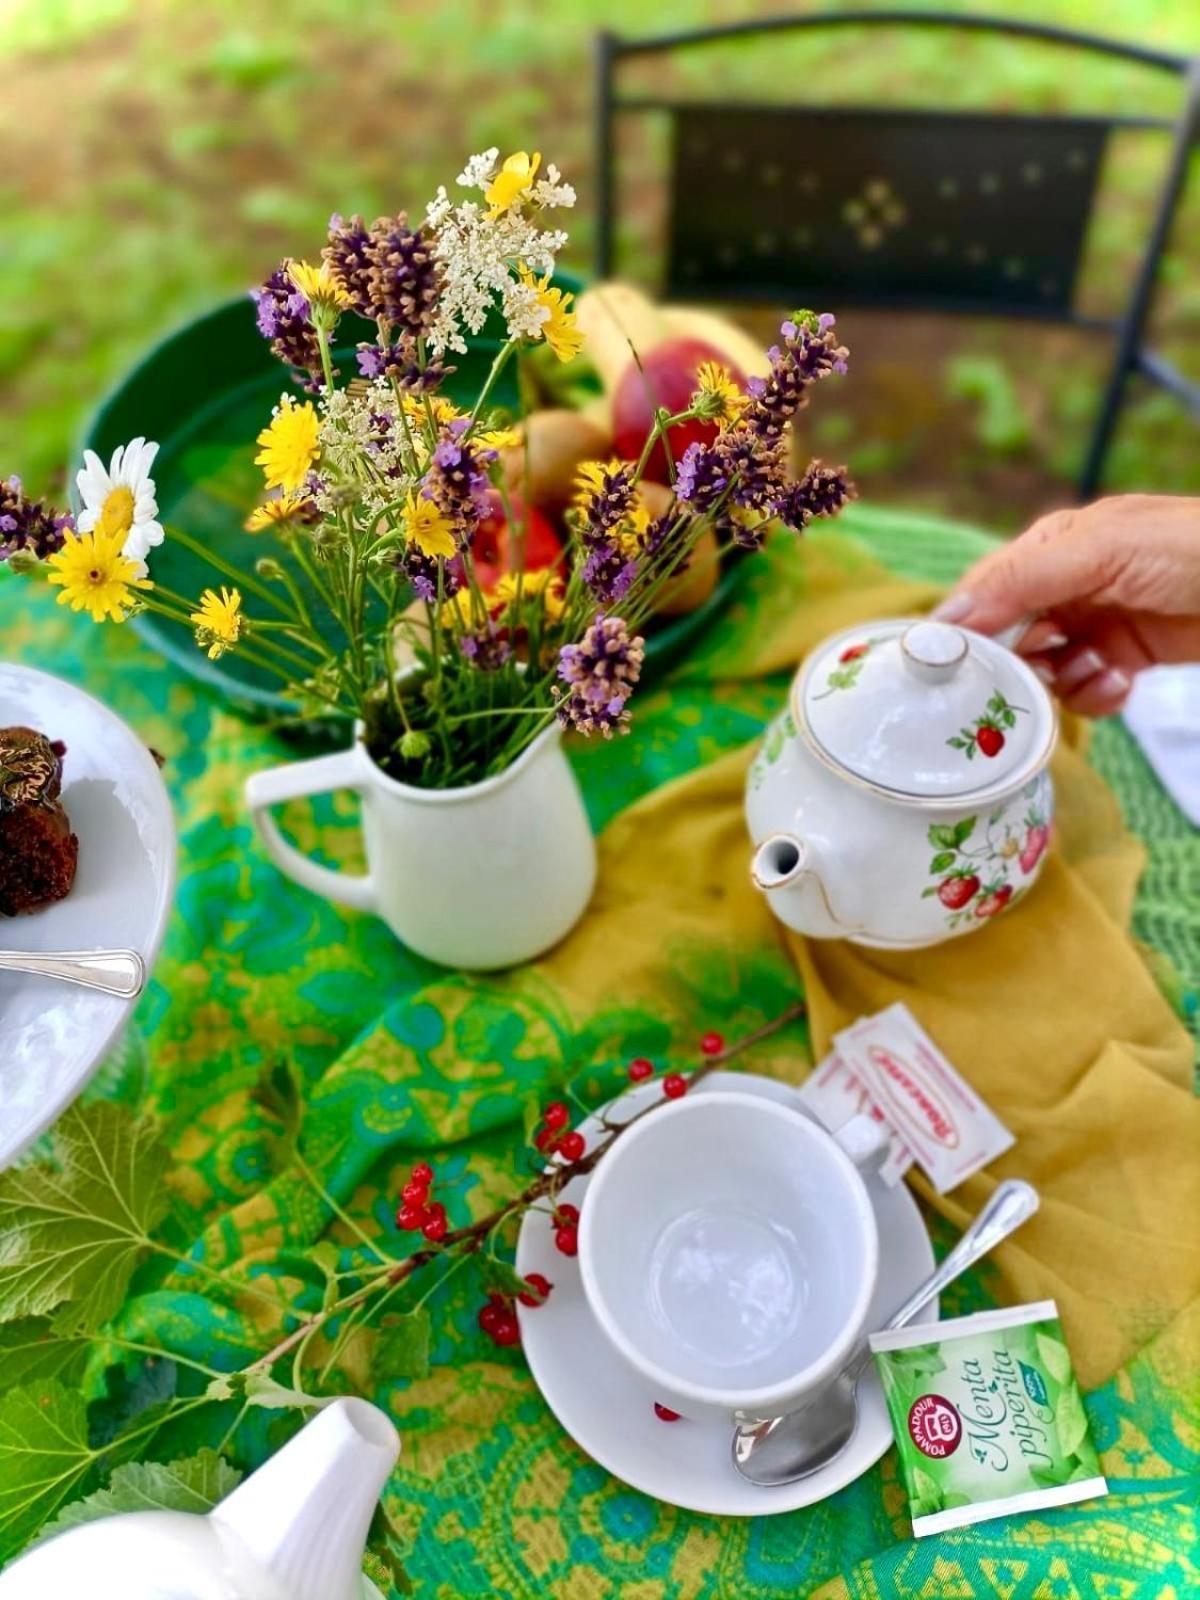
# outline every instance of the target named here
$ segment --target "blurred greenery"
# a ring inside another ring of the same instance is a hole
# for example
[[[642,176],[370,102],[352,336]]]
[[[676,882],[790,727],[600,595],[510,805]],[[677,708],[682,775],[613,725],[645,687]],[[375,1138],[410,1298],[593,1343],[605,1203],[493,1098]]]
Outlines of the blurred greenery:
[[[83,415],[144,346],[184,318],[261,278],[283,253],[314,254],[330,212],[420,210],[439,182],[451,182],[467,153],[488,146],[539,148],[562,167],[581,193],[566,263],[587,272],[591,239],[591,38],[600,25],[636,34],[766,13],[748,0],[660,0],[650,13],[638,0],[441,0],[132,0],[0,0],[0,40],[7,80],[0,106],[0,471],[17,469],[38,489],[61,482]],[[1107,352],[1105,341],[1052,329],[859,316],[844,318],[857,370],[815,441],[849,459],[869,493],[1015,526],[1034,505],[1063,496],[1094,412]],[[771,38],[683,56],[639,81],[696,94],[892,104],[983,105],[1016,110],[1170,110],[1177,87],[1150,74],[1041,47],[920,30],[851,30],[824,36]],[[1112,153],[1080,298],[1089,310],[1115,310],[1139,251],[1163,151],[1161,140],[1129,136]],[[1109,474],[1114,485],[1200,490],[1196,426],[1162,394],[1139,393],[1124,422]],[[1192,5],[1128,0],[991,0],[957,7],[1080,26],[1179,48],[1200,48],[1200,18]],[[1155,343],[1192,374],[1200,373],[1200,202],[1192,188],[1165,263],[1154,321]],[[652,268],[662,126],[623,153],[626,230],[640,263]]]

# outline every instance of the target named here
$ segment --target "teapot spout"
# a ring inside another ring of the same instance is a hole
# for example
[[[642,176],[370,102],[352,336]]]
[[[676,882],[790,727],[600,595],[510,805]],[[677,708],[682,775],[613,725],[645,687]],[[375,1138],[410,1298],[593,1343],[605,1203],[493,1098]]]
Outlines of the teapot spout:
[[[795,883],[804,872],[808,863],[808,851],[804,842],[792,833],[780,832],[768,836],[757,849],[751,864],[751,875],[755,884],[769,896]]]
[[[807,936],[821,938],[843,937],[859,930],[836,914],[812,846],[798,836],[787,832],[776,832],[765,838],[756,851],[751,864],[751,876],[757,887],[763,891],[773,914],[788,927]]]
[[[324,1408],[278,1452],[248,1478],[209,1515],[222,1539],[230,1535],[272,1576],[288,1600],[360,1600],[362,1559],[369,1525],[383,1487],[400,1452],[400,1439],[384,1412],[362,1400],[345,1397]]]

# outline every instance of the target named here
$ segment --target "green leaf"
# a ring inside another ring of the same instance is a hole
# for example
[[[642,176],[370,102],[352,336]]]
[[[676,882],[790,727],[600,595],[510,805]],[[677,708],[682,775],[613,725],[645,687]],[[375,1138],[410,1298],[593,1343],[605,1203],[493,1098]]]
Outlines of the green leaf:
[[[948,851],[954,851],[957,847],[957,841],[954,828],[947,825],[935,824],[928,828],[928,842],[933,846]]]
[[[164,1409],[175,1396],[178,1372],[175,1362],[165,1355],[139,1358],[131,1371],[122,1365],[113,1365],[105,1373],[105,1394],[91,1402],[88,1408],[88,1433],[93,1445],[108,1445],[134,1420],[145,1420],[155,1408]]]
[[[1100,1476],[1095,1461],[1084,1460],[1077,1463],[1072,1470],[1067,1481],[1073,1483],[1087,1480]]]
[[[55,1337],[47,1318],[25,1317],[0,1325],[0,1393],[40,1379],[56,1377],[68,1384],[79,1374],[86,1359],[88,1344],[85,1338]]]
[[[1088,1437],[1088,1423],[1080,1391],[1075,1383],[1071,1382],[1062,1389],[1056,1405],[1057,1428],[1061,1452],[1065,1455],[1074,1455]]]
[[[946,1510],[953,1509],[972,1504],[971,1496],[958,1492],[946,1492],[942,1498],[942,1509]]]
[[[332,1403],[336,1396],[315,1396],[302,1391],[283,1386],[263,1374],[252,1373],[246,1376],[244,1383],[245,1404],[269,1409],[308,1408],[321,1408]]]
[[[88,1442],[84,1396],[52,1378],[39,1384],[17,1388],[0,1400],[0,1564],[10,1559],[68,1501],[90,1486],[97,1459]]]
[[[957,858],[955,851],[947,850],[934,856],[930,862],[929,873],[934,874],[944,872],[953,866]]]
[[[942,1492],[939,1483],[927,1472],[919,1466],[914,1465],[908,1468],[910,1495],[910,1514],[914,1517],[932,1514],[942,1508]]]
[[[425,1308],[418,1308],[401,1316],[385,1317],[380,1324],[379,1336],[372,1353],[371,1364],[372,1376],[382,1382],[402,1378],[419,1379],[429,1375],[430,1365],[431,1320]]]
[[[960,847],[972,834],[977,820],[975,816],[961,818],[954,826],[952,830],[952,836],[956,847]]]
[[[51,1146],[55,1164],[38,1163],[12,1169],[0,1177],[0,1322],[61,1309],[54,1320],[54,1330],[63,1333],[94,1329],[110,1318],[124,1302],[131,1275],[149,1241],[150,1231],[165,1213],[167,1198],[163,1180],[169,1157],[152,1124],[134,1119],[127,1109],[109,1101],[71,1108],[52,1131]]]
[[[1051,1334],[1039,1331],[1035,1338],[1037,1353],[1049,1375],[1060,1385],[1070,1382],[1072,1372],[1070,1357],[1064,1342]]]
[[[152,1510],[168,1510],[205,1514],[239,1484],[242,1474],[211,1448],[203,1448],[196,1455],[169,1463],[131,1462],[115,1468],[106,1487],[65,1506],[54,1521],[43,1529],[39,1537],[45,1539],[71,1528],[112,1514]]]

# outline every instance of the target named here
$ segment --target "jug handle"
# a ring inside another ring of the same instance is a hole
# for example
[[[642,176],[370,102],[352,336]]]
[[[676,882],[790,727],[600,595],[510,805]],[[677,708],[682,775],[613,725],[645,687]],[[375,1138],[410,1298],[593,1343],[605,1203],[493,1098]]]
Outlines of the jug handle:
[[[376,890],[371,874],[351,874],[318,865],[285,839],[270,811],[272,807],[291,800],[347,789],[362,793],[362,775],[355,749],[273,768],[248,777],[244,793],[256,829],[269,858],[283,873],[305,888],[333,902],[369,913],[377,912]]]

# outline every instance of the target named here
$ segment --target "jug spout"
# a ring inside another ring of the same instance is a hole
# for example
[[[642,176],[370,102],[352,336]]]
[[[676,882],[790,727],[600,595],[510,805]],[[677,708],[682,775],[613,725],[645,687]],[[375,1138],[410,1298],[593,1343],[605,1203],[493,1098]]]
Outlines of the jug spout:
[[[326,1407],[211,1513],[211,1522],[223,1538],[230,1535],[269,1573],[288,1600],[361,1600],[361,1561],[377,1500],[400,1452],[400,1437],[383,1411],[361,1399],[343,1398]]]
[[[771,910],[778,919],[796,932],[818,938],[841,937],[859,930],[835,913],[821,864],[811,844],[797,835],[784,831],[768,835],[757,848],[751,864],[751,875],[756,886],[764,892]]]

